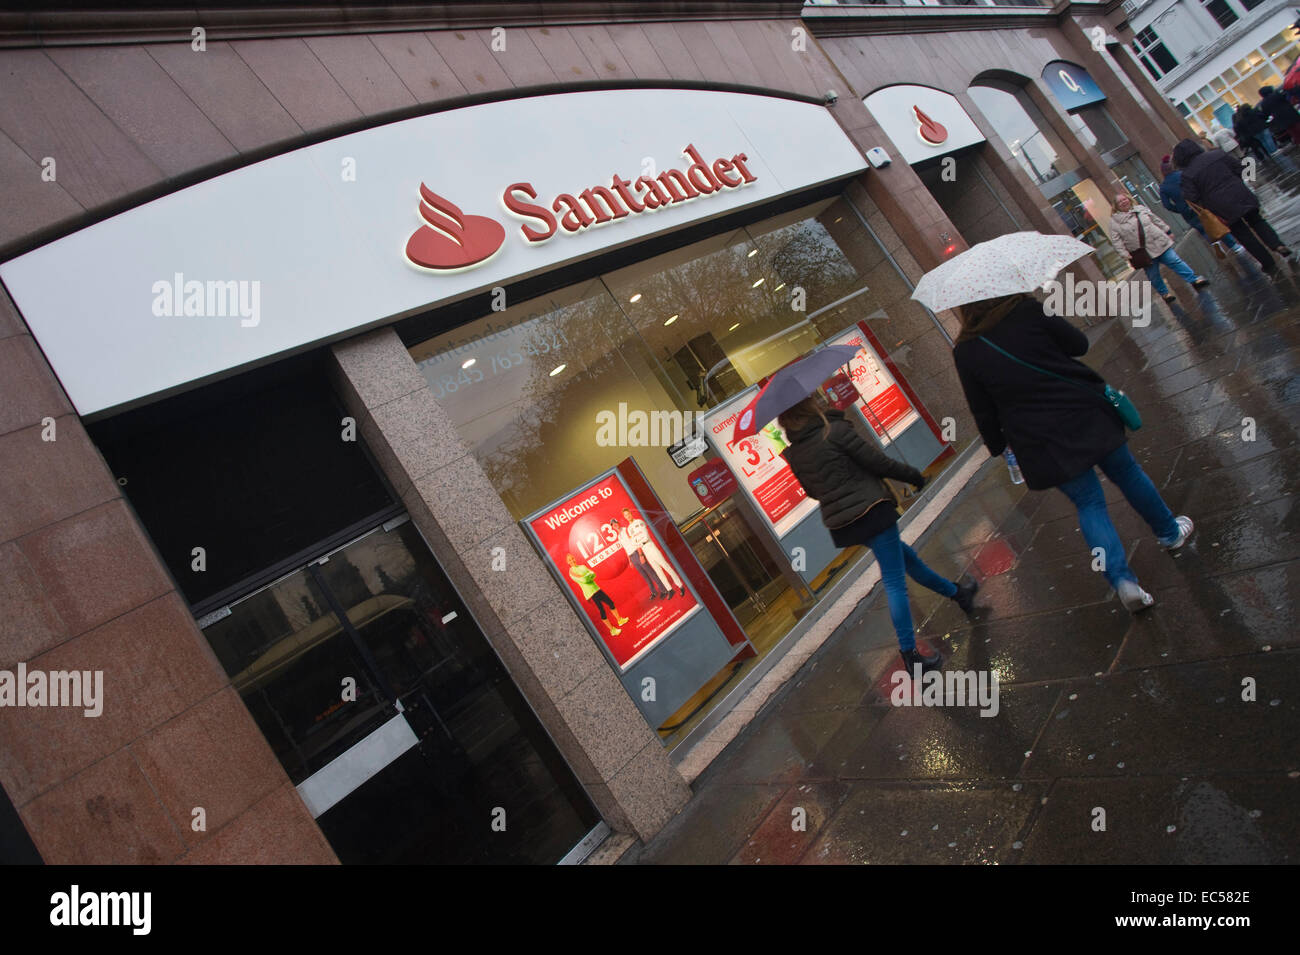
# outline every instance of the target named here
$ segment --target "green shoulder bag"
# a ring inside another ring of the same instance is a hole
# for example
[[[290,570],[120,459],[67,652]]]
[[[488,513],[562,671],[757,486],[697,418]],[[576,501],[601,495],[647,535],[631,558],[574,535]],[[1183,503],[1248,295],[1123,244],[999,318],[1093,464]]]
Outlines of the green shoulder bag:
[[[1100,395],[1115,411],[1126,428],[1133,431],[1139,430],[1143,423],[1137,408],[1124,392],[1105,383],[1104,393]],[[1097,393],[1081,382],[1072,380],[1048,371],[1016,357],[983,336],[979,336],[980,340],[1012,360],[1032,370],[1083,389],[1093,394]]]

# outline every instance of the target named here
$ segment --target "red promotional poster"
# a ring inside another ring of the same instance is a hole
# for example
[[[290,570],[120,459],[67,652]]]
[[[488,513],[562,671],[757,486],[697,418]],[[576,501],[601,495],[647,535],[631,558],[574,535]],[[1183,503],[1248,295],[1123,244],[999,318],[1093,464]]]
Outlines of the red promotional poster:
[[[622,671],[626,669],[701,608],[668,556],[668,551],[617,474],[611,474],[580,489],[528,521],[528,525]]]
[[[735,492],[738,488],[738,483],[724,461],[715,458],[690,473],[687,478],[690,485],[706,508],[715,506]]]
[[[860,328],[852,327],[837,337],[829,340],[828,344],[852,345],[861,349],[850,363],[851,382],[854,392],[851,401],[845,404],[837,403],[837,407],[845,408],[850,404],[855,404],[864,418],[872,427],[882,444],[886,444],[920,418],[891,374],[869,343]],[[837,388],[831,397],[834,402],[842,397],[842,389]],[[844,379],[842,373],[835,378]]]
[[[733,442],[730,438],[740,410],[754,395],[746,392],[705,414],[705,426],[713,436],[720,455],[739,483],[752,498],[779,537],[783,536],[817,508],[817,502],[808,497],[780,453],[789,445],[777,421],[770,422],[755,434]]]

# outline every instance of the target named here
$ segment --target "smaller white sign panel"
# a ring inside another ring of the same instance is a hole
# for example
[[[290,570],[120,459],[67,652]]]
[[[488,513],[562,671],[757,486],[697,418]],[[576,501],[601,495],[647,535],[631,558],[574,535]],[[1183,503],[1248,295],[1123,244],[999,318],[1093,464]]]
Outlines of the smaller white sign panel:
[[[946,92],[923,86],[901,84],[884,88],[865,97],[864,103],[904,159],[911,165],[986,141],[978,128],[956,98]]]

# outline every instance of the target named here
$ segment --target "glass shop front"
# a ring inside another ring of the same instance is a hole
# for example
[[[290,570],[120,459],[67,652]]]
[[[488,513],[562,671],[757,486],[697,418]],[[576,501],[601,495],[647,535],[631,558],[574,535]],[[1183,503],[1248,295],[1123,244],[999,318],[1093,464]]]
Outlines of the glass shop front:
[[[778,454],[786,439],[775,422],[749,437],[734,438],[738,413],[775,370],[830,343],[858,343],[859,356],[821,392],[889,453],[933,476],[957,453],[908,381],[910,344],[922,336],[947,337],[931,315],[908,297],[913,289],[847,197],[836,196],[706,238],[518,303],[426,340],[407,343],[433,394],[452,419],[514,518],[529,528],[540,551],[561,510],[577,516],[588,486],[612,496],[614,482],[641,493],[627,512],[610,503],[584,539],[573,535],[550,552],[553,573],[615,668],[626,674],[642,650],[622,643],[636,604],[664,624],[702,608],[735,636],[724,653],[698,668],[670,711],[641,709],[668,747],[677,743],[809,614],[817,614],[838,582],[870,554],[865,548],[830,550],[814,501],[805,498]],[[648,560],[634,538],[642,516],[664,539]],[[898,489],[901,509],[911,505],[910,488]]]

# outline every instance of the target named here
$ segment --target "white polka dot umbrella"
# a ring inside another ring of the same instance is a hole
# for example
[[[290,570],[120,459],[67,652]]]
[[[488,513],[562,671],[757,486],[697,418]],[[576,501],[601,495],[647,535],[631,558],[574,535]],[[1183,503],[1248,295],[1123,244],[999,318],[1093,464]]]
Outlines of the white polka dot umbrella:
[[[935,312],[973,302],[1036,290],[1046,285],[1068,264],[1095,250],[1091,246],[1069,235],[1046,235],[1036,232],[1017,232],[977,244],[927,273],[921,279],[911,297]]]

